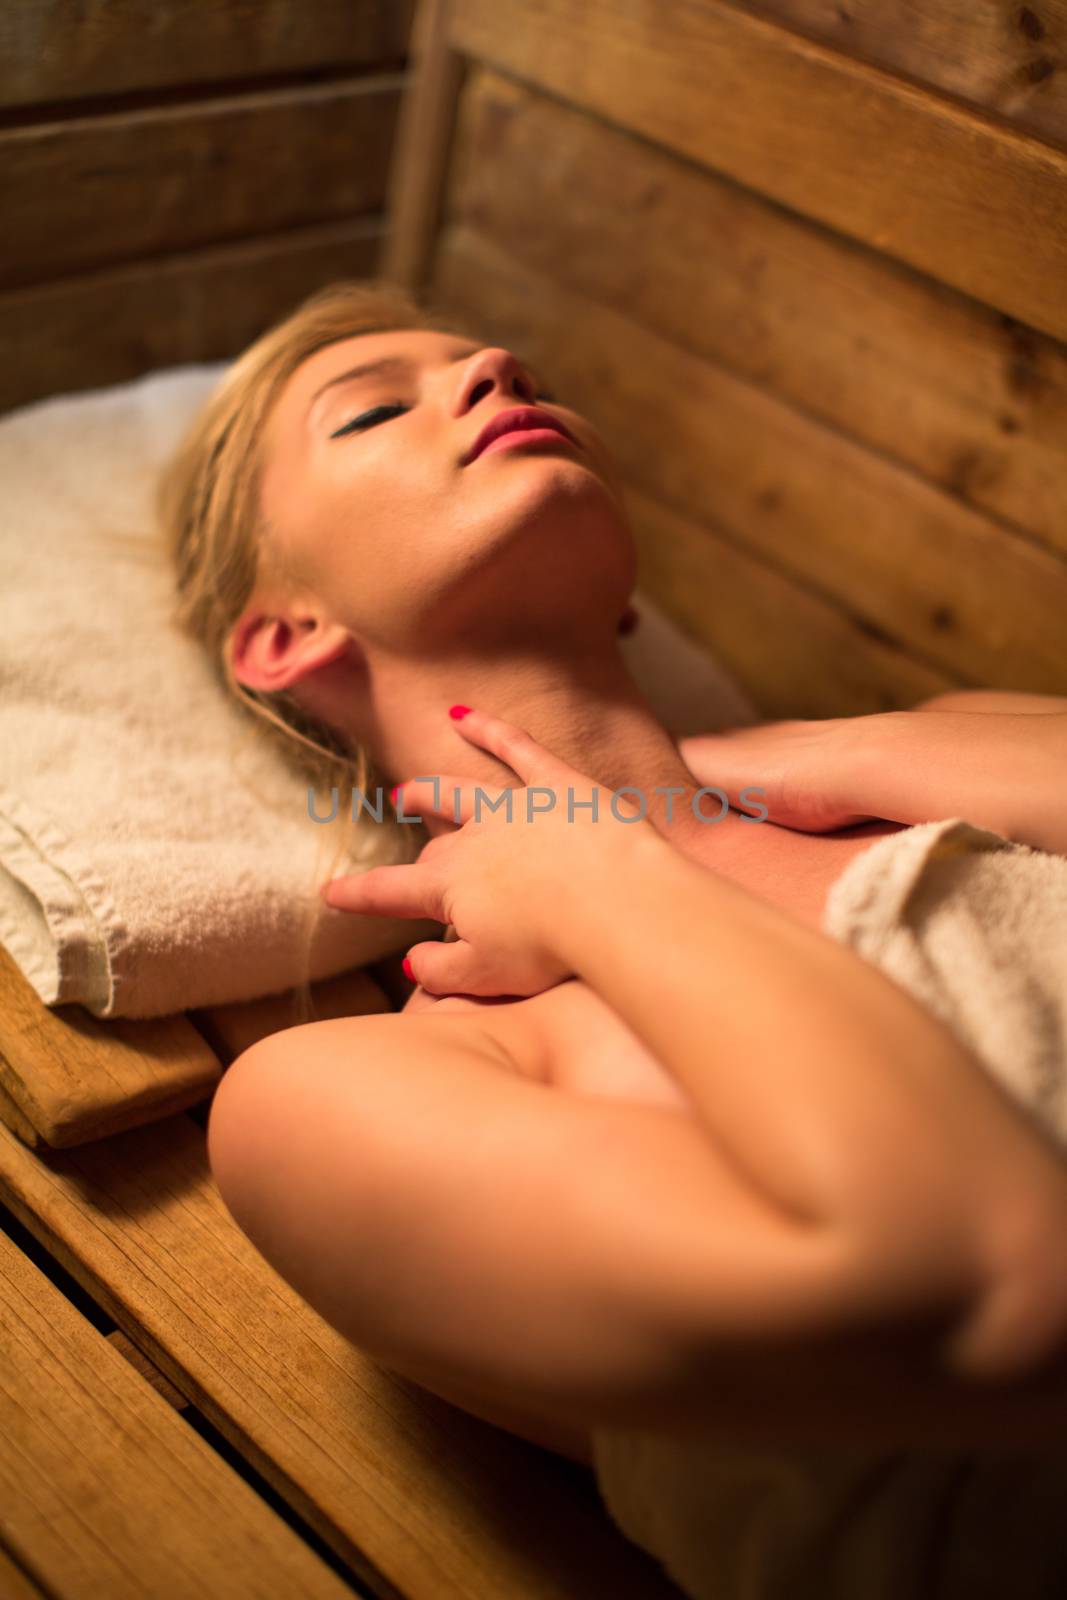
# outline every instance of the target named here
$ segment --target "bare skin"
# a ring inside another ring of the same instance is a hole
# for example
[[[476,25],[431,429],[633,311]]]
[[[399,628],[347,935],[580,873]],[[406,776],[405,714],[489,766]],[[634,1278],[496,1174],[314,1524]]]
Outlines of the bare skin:
[[[574,978],[525,1000],[497,1003],[463,995],[436,996],[417,986],[403,1008],[405,1014],[464,1017],[470,1025],[472,1046],[480,1035],[493,1041],[504,1067],[568,1093],[670,1107],[692,1119],[694,1110],[690,1096],[615,1012],[582,979]],[[688,832],[684,854],[721,872],[810,925],[819,927],[829,889],[852,859],[878,837],[901,830],[901,823],[872,822],[820,837],[772,827],[774,844],[759,851],[750,847],[753,827],[733,812],[721,824],[709,825],[709,833],[725,829],[716,839]],[[444,1398],[452,1398],[480,1417],[580,1463],[592,1466],[591,1431],[496,1404],[486,1395],[463,1394],[425,1371],[421,1381]],[[725,841],[736,846],[736,858],[724,866]],[[409,1366],[408,1376],[421,1376]]]
[[[458,750],[444,711],[455,699],[492,708],[606,787],[698,786],[680,748],[629,678],[615,645],[615,628],[636,576],[612,465],[589,423],[560,407],[576,443],[503,450],[460,464],[485,419],[506,405],[533,404],[537,390],[508,351],[478,349],[439,333],[365,335],[316,352],[291,378],[266,428],[263,503],[291,583],[263,585],[235,629],[234,663],[242,681],[264,690],[296,688],[309,708],[362,741],[395,780],[436,772],[499,785],[514,776],[484,749]],[[525,1212],[530,1261],[511,1263],[527,1281],[545,1249],[546,1295],[552,1290],[550,1241],[539,1238],[536,1183],[555,1184],[554,1150],[586,1150],[590,1185],[606,1178],[596,1163],[622,1159],[660,1185],[655,1219],[636,1188],[618,1225],[624,1233],[661,1225],[664,1260],[676,1235],[698,1238],[705,1218],[748,1206],[678,1077],[579,975],[518,1002],[416,992],[400,1018],[352,1018],[291,1030],[248,1051],[227,1073],[213,1106],[208,1151],[226,1203],[260,1249],[323,1315],[394,1370],[531,1441],[590,1464],[590,1430],[566,1407],[450,1363],[428,1333],[438,1318],[474,1336],[489,1288],[481,1236],[461,1209],[492,1149],[488,1129],[510,1129],[489,1191]],[[813,833],[730,815],[712,826],[684,820],[671,828],[658,810],[652,820],[680,855],[818,931],[829,889],[855,855],[907,821],[874,820]],[[414,359],[417,377],[355,396],[340,379],[356,358],[400,350]],[[361,408],[398,399],[402,411],[356,439],[342,431]],[[437,1256],[421,1235],[458,1206],[456,1230]],[[922,1040],[956,1069],[961,1064],[950,1036],[931,1022]],[[1004,1155],[1014,1160],[1025,1137],[1004,1111]],[[487,1353],[502,1372],[515,1354],[515,1340],[502,1337]],[[407,1274],[402,1241],[427,1252]],[[961,1090],[958,1126],[970,1128],[970,1098]],[[790,1050],[790,1023],[782,1020],[780,1049]],[[864,986],[858,958],[846,978]]]

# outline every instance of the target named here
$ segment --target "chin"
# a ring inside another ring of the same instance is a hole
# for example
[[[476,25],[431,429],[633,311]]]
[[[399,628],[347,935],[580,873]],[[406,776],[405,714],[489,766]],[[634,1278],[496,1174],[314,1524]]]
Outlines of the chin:
[[[519,469],[505,481],[501,476],[494,486],[493,514],[490,519],[495,542],[530,537],[546,540],[574,540],[585,545],[631,547],[634,543],[615,488],[590,465],[571,457],[530,455],[523,461],[513,460],[506,465]]]

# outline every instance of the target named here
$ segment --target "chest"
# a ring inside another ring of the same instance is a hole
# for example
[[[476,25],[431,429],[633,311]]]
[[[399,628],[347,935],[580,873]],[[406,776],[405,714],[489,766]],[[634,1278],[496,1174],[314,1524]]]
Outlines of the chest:
[[[577,1094],[661,1105],[691,1115],[693,1108],[689,1096],[619,1016],[582,980],[574,978],[532,997],[510,1003],[488,1004],[469,996],[432,997],[418,990],[405,1010],[437,1009],[444,1014],[469,1013],[473,1025],[490,1036],[519,1074]],[[815,927],[820,927],[827,894],[852,859],[883,833],[899,830],[896,823],[872,823],[833,835],[807,835],[780,829],[752,829],[737,838],[736,848],[719,852],[715,869]]]

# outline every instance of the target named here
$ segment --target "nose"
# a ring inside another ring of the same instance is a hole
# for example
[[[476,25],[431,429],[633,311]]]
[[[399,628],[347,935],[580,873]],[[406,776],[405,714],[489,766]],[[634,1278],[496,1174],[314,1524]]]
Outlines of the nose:
[[[490,347],[473,355],[462,376],[460,395],[460,411],[464,412],[497,388],[506,396],[516,396],[521,403],[532,404],[536,394],[536,383],[520,362],[506,348]]]

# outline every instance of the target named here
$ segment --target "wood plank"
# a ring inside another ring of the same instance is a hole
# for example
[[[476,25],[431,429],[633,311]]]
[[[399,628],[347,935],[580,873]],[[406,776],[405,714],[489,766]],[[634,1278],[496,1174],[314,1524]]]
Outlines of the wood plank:
[[[383,273],[412,292],[420,288],[426,275],[445,192],[445,175],[450,157],[456,110],[462,90],[465,71],[464,57],[449,47],[447,27],[449,0],[425,0],[418,10],[411,42],[409,89],[403,101],[391,171],[387,207],[391,224],[383,256]]]
[[[156,368],[232,357],[317,287],[336,279],[366,280],[376,273],[382,235],[382,221],[371,218],[352,223],[332,224],[103,272],[57,285],[0,295],[0,343],[6,355],[0,371],[0,411],[51,395],[123,382]]]
[[[676,624],[719,659],[754,702],[764,719],[852,716],[910,707],[952,685],[949,679],[910,658],[903,650],[873,634],[863,623],[801,587],[711,527],[699,524],[626,484],[626,510],[637,541],[640,585],[671,615]]]
[[[1067,346],[687,161],[487,69],[470,72],[463,93],[447,202],[448,219],[483,231],[524,263],[715,361],[926,477],[964,502],[1013,523],[1067,555]]]
[[[36,1586],[0,1544],[0,1594],[4,1595],[4,1600],[44,1600],[44,1591]]]
[[[105,1335],[107,1341],[163,1398],[173,1409],[180,1411],[188,1408],[188,1401],[120,1329],[116,1329]]]
[[[498,0],[451,0],[450,45],[628,129],[870,245],[1061,339],[1067,335],[1067,154],[983,115],[719,0],[660,0],[656,7],[622,5],[619,0],[543,0],[536,6],[500,4]]]
[[[305,76],[317,69],[351,69],[398,64],[405,55],[414,0],[300,0],[257,0],[251,9],[245,0],[214,0],[208,5],[191,7],[183,0],[124,0],[122,5],[83,5],[73,15],[67,0],[23,0],[0,8],[0,105],[8,107],[224,81],[289,74]]]
[[[185,1016],[146,1020],[116,1019],[101,1021],[77,1005],[45,1007],[6,949],[0,945],[0,1084],[23,1118],[49,1146],[60,1148],[98,1138],[186,1108],[207,1096],[222,1073],[218,1058]],[[21,1122],[14,1127],[15,1134],[25,1133]]]
[[[0,131],[0,205],[8,239],[0,268],[0,289],[52,280],[114,264],[381,210],[404,76],[388,75],[66,120]]]
[[[270,1034],[302,1024],[296,991],[291,990],[281,994],[191,1011],[188,1017],[209,1041],[222,1062],[227,1065],[241,1052]],[[387,994],[366,969],[361,968],[312,983],[310,989],[314,1010],[308,1021],[387,1012],[393,1009]]]
[[[35,1149],[46,1149],[47,1143],[22,1110],[17,1101],[12,1097],[4,1086],[3,1080],[5,1072],[11,1072],[6,1065],[0,1052],[0,1123],[11,1129],[22,1142]]]
[[[837,48],[966,100],[1052,142],[1067,147],[1067,77],[1062,70],[1067,39],[1067,0],[1041,0],[1038,5],[976,6],[972,0],[939,0],[938,5],[916,8],[913,0],[836,0],[758,0],[751,8]]]
[[[574,1596],[608,1594],[620,1600],[667,1600],[676,1594],[653,1562],[622,1536],[607,1517],[588,1470],[497,1429],[372,1363],[326,1323],[267,1265],[227,1212],[207,1167],[203,1132],[183,1116],[41,1160],[0,1128],[0,1197],[129,1336],[375,1593],[410,1600],[574,1600]]]
[[[721,530],[780,571],[874,627],[921,662],[964,683],[1058,693],[1067,689],[1063,620],[1067,603],[1067,562],[935,489],[914,475],[721,367],[525,265],[471,228],[448,228],[440,239],[434,283],[437,298],[500,342],[513,344],[547,376],[558,399],[591,420],[631,482],[665,504]]]
[[[17,1564],[59,1600],[141,1600],[147,1595],[193,1600],[206,1594],[224,1600],[262,1596],[267,1590],[320,1600],[340,1600],[352,1591],[157,1394],[4,1234],[0,1233],[0,1420],[0,1501],[4,1543]]]

